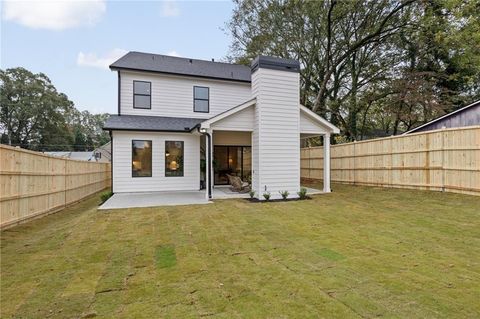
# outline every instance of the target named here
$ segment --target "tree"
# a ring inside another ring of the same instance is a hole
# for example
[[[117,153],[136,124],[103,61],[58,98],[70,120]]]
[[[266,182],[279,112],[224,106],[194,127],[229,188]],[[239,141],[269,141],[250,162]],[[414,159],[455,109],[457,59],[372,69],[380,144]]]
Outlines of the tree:
[[[2,142],[8,144],[41,151],[55,151],[79,149],[86,150],[91,150],[109,141],[109,135],[101,129],[108,115],[106,114],[92,114],[87,111],[79,112],[65,94],[57,92],[48,77],[42,73],[35,74],[23,68],[0,70],[1,95],[0,100],[0,128],[2,132]]]
[[[85,136],[83,134],[80,129],[76,129],[75,132],[74,142],[73,149],[75,151],[86,151],[87,149],[87,144]]]
[[[1,126],[7,136],[8,143],[12,145],[18,145],[22,147],[35,149],[40,148],[40,144],[44,143],[53,138],[57,138],[61,135],[65,135],[62,116],[61,115],[73,107],[73,103],[63,94],[58,93],[47,76],[42,73],[34,74],[22,68],[15,68],[4,71],[0,70],[1,90],[1,115],[0,120]],[[60,139],[62,143],[67,143],[65,139]],[[50,135],[45,133],[50,131]]]
[[[479,96],[480,70],[480,27],[478,3],[455,0],[384,0],[378,1],[358,0],[354,1],[252,0],[235,0],[236,5],[228,27],[233,39],[228,59],[243,63],[261,54],[298,59],[301,65],[301,103],[328,119],[340,128],[346,140],[401,132],[458,107],[464,102]]]

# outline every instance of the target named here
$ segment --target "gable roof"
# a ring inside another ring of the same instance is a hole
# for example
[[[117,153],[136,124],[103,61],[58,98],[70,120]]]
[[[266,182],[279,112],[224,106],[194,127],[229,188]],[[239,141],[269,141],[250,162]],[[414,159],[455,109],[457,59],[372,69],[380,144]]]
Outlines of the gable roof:
[[[433,120],[426,123],[408,131],[402,134],[403,135],[413,133],[425,127],[437,122],[445,119],[452,116],[465,111],[470,108],[475,106],[480,105],[480,100],[478,100],[466,106],[455,111],[451,112]]]
[[[251,82],[251,70],[249,66],[201,60],[195,59],[183,58],[156,54],[137,52],[133,51],[128,53],[110,65],[110,70],[121,70],[142,71],[189,76],[234,81],[247,82]]]
[[[331,133],[337,134],[341,133],[340,132],[339,128],[329,122],[319,115],[315,113],[306,107],[302,105],[300,105],[300,111],[302,111],[312,119],[317,122],[329,129],[331,130]]]
[[[234,107],[216,115],[201,123],[201,127],[205,128],[209,128],[211,124],[212,124],[225,118],[231,115],[241,111],[251,106],[255,105],[256,101],[256,97]]]
[[[205,119],[191,118],[163,117],[157,116],[120,115],[110,115],[103,127],[104,130],[143,131],[185,132],[190,132],[201,123]]]

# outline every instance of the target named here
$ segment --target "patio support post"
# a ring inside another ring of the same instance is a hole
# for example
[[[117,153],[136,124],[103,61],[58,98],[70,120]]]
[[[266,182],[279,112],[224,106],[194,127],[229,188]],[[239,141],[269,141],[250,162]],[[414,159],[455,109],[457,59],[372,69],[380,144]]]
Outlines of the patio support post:
[[[210,153],[209,158],[209,167],[210,179],[209,177],[210,182],[209,194],[209,198],[212,198],[212,194],[214,186],[214,178],[213,159],[213,129],[209,131],[210,136],[209,143],[210,143],[209,148]]]
[[[213,177],[212,170],[212,137],[211,130],[209,133],[208,131],[205,133],[206,137],[206,155],[205,153],[206,160],[206,175],[205,173],[206,181],[206,196],[207,200],[211,198],[212,198],[212,180],[213,182],[212,175]]]
[[[324,185],[323,190],[326,194],[331,192],[330,183],[330,135],[331,134],[327,133],[323,136],[323,176],[324,174],[323,183]]]
[[[205,136],[205,185],[206,191],[205,196],[208,201],[212,196],[213,171],[212,166],[212,156],[213,152],[212,147],[212,131],[204,128],[198,129],[200,133]]]
[[[209,147],[210,147],[209,143],[210,137],[207,132],[207,134],[204,134],[205,138],[205,192],[206,190],[205,195],[207,200],[209,199],[210,171],[210,166],[209,164],[210,160],[210,156]]]

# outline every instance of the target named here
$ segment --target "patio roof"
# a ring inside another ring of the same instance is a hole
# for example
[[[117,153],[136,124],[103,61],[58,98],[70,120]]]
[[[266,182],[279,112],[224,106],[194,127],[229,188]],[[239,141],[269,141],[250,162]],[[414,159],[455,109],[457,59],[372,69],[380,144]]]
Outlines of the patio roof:
[[[107,130],[147,131],[182,132],[190,132],[200,124],[205,119],[191,118],[165,117],[153,116],[123,115],[110,115],[102,129]]]

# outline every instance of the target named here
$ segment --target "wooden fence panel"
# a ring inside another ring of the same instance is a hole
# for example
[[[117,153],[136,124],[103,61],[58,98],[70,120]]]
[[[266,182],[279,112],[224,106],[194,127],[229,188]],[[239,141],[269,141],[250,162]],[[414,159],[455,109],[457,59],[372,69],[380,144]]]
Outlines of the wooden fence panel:
[[[101,163],[72,160],[49,156],[42,153],[25,150],[4,145],[0,145],[0,227],[4,228],[22,221],[58,210],[83,198],[110,186],[111,172],[109,163]]]
[[[480,195],[480,126],[461,128],[445,129],[343,144],[331,145],[331,178],[333,182],[389,187],[422,189]],[[301,149],[301,177],[311,179],[323,179],[323,147],[314,147]]]

